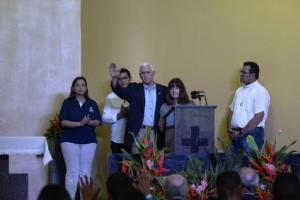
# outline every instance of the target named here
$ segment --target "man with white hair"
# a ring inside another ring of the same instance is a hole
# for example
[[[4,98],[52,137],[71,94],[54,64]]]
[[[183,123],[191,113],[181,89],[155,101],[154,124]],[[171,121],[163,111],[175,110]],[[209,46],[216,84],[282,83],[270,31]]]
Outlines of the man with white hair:
[[[157,83],[154,81],[155,71],[152,65],[148,63],[143,63],[140,67],[139,73],[142,83],[131,82],[126,88],[120,86],[117,81],[119,73],[119,70],[113,62],[109,67],[111,78],[112,78],[111,85],[113,92],[123,99],[127,100],[130,104],[129,116],[127,122],[127,130],[125,134],[124,142],[126,147],[131,147],[131,153],[138,153],[138,149],[131,134],[132,132],[139,141],[144,135],[147,127],[151,127],[151,133],[150,140],[154,143],[155,134],[157,137],[157,147],[161,150],[164,146],[164,137],[163,133],[159,131],[158,125],[159,115],[159,110],[162,104],[165,103],[165,99],[167,90],[167,87]]]
[[[188,192],[188,188],[186,179],[181,175],[177,174],[172,174],[174,175],[167,176],[165,179],[164,185],[165,193],[165,198],[168,200],[185,200]]]
[[[243,186],[245,191],[243,200],[255,200],[259,199],[255,196],[255,192],[259,186],[259,175],[252,169],[248,167],[242,167],[238,172],[239,176],[240,175]]]

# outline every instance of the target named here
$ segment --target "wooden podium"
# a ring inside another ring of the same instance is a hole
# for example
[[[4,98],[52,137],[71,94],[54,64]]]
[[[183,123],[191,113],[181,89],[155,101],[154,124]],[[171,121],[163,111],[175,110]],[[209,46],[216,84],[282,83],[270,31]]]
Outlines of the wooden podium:
[[[214,136],[215,131],[214,126],[215,122],[214,113],[216,106],[209,106],[187,105],[183,105],[179,106],[174,106],[166,115],[174,115],[175,123],[174,128],[166,131],[166,138],[168,138],[168,134],[174,134],[174,137],[169,138],[169,146],[166,146],[171,148],[171,153],[178,155],[194,154],[203,153],[215,153],[215,141]]]

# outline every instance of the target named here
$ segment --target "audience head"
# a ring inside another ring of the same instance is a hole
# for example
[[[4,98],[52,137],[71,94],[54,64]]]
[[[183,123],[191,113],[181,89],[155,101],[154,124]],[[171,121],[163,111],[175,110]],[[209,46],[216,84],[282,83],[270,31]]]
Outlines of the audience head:
[[[118,82],[121,87],[127,87],[131,80],[131,74],[129,70],[125,68],[121,68],[120,71],[119,75],[118,76]]]
[[[241,179],[238,173],[237,173],[233,171],[225,171],[218,176],[216,180],[216,189],[218,197],[218,200],[229,200],[242,199],[242,198],[244,194]]]
[[[44,186],[40,192],[38,197],[37,200],[71,200],[71,198],[66,190],[63,186],[50,184],[45,186]]]
[[[139,189],[135,188],[130,188],[130,189],[123,191],[119,196],[117,200],[146,200],[145,196]]]
[[[174,78],[170,80],[168,86],[169,92],[167,93],[166,102],[171,105],[172,103],[173,105],[175,100],[177,104],[184,104],[189,102],[189,97],[186,91],[186,90],[185,86],[181,79],[178,78]]]
[[[273,199],[276,200],[299,200],[300,198],[300,181],[296,174],[290,173],[284,173],[282,174],[278,174],[273,184],[272,192],[273,194]]]
[[[248,167],[242,167],[238,172],[240,176],[242,183],[244,187],[247,192],[251,192],[254,193],[259,185],[259,175],[252,169]]]
[[[77,77],[73,80],[70,91],[69,98],[75,98],[77,94],[81,94],[79,93],[83,92],[85,97],[88,98],[89,98],[88,93],[88,89],[87,82],[85,78],[81,76]]]
[[[152,86],[154,83],[154,79],[155,71],[152,65],[148,63],[143,63],[140,67],[140,72],[139,74],[141,79],[144,84],[148,86]]]
[[[187,183],[186,179],[182,176],[178,174],[174,174],[166,177],[164,182],[165,198],[168,200],[185,200],[188,190]]]
[[[116,173],[110,175],[107,180],[107,190],[109,198],[110,199],[114,200],[118,199],[119,195],[123,192],[128,189],[133,188],[132,181],[132,179],[127,175],[120,172],[116,172]]]

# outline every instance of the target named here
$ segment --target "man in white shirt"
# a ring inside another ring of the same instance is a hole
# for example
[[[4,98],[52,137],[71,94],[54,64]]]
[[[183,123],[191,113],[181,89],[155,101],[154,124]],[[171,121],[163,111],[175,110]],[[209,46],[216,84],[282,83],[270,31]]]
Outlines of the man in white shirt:
[[[263,146],[264,140],[264,129],[266,120],[268,115],[268,111],[270,103],[270,97],[266,88],[261,85],[258,81],[259,75],[259,67],[256,63],[252,62],[244,62],[243,68],[240,72],[240,82],[245,85],[239,88],[238,88],[235,94],[233,101],[230,106],[230,111],[228,115],[228,132],[229,136],[232,140],[232,145],[231,149],[233,153],[237,153],[238,149],[242,149],[248,152],[252,150],[251,149],[246,140],[247,135],[251,135],[254,139],[259,149]]]
[[[124,138],[126,127],[127,118],[129,109],[129,104],[126,100],[119,98],[116,94],[112,92],[106,98],[103,113],[102,120],[103,118],[103,123],[110,123],[111,125],[111,149],[112,153],[122,153],[121,148],[125,149],[124,142]],[[131,76],[130,71],[124,68],[121,68],[118,77],[118,84],[122,87],[127,87],[131,80]]]

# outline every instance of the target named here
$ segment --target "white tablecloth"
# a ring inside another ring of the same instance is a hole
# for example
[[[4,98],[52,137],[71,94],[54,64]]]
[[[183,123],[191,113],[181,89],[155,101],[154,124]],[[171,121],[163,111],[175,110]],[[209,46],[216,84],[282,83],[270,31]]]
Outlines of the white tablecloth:
[[[43,164],[46,165],[51,161],[52,161],[52,157],[49,151],[47,142],[45,137],[41,136],[26,136],[24,137],[20,136],[10,137],[2,136],[4,137],[0,137],[0,155],[43,155]]]

